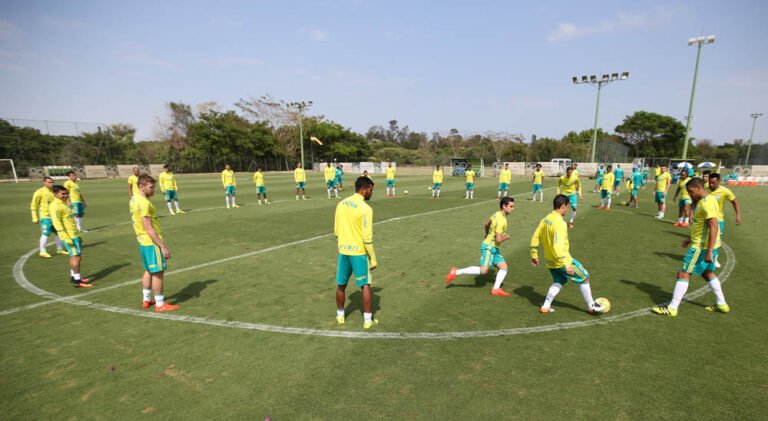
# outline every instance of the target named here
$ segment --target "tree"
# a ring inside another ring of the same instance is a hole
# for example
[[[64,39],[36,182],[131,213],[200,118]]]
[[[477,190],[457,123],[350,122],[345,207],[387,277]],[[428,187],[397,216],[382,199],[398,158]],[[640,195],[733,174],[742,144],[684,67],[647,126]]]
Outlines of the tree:
[[[622,142],[634,149],[635,156],[662,157],[675,157],[682,154],[682,144],[686,128],[676,119],[672,117],[644,111],[639,111],[625,118],[622,124],[616,127],[615,130]]]
[[[182,151],[186,146],[187,133],[188,127],[194,123],[196,119],[190,105],[179,102],[170,102],[166,104],[168,115],[166,119],[158,121],[158,128],[156,136],[163,141],[170,143],[171,147],[174,148],[177,153]]]
[[[270,95],[264,95],[258,98],[252,98],[249,100],[240,99],[235,105],[243,111],[248,116],[258,121],[264,122],[270,130],[275,141],[277,149],[285,160],[286,168],[290,168],[289,160],[293,160],[296,156],[296,153],[300,146],[297,140],[299,134],[298,119],[303,118],[298,111],[289,106],[284,100],[276,100]]]

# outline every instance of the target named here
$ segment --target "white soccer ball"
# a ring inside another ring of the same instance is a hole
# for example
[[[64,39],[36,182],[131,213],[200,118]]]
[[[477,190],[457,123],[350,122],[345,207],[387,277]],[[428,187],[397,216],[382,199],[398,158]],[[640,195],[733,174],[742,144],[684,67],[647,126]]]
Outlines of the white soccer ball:
[[[595,303],[603,308],[602,314],[608,313],[611,309],[611,302],[606,298],[602,297],[595,299]]]
[[[428,186],[427,189],[431,191],[432,190],[432,186]]]
[[[408,195],[408,190],[404,190],[404,194],[407,195]]]

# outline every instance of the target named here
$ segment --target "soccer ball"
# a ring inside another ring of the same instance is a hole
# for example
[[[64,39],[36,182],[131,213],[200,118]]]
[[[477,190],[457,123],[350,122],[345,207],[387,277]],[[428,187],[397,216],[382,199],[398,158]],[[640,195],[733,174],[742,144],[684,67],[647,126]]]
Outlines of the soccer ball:
[[[607,313],[610,311],[611,307],[611,303],[607,298],[601,297],[595,300],[595,304],[602,306],[604,309],[602,313]]]
[[[432,186],[428,186],[427,189],[431,191],[432,190]]]
[[[404,193],[406,195],[408,195],[408,190],[405,190]]]

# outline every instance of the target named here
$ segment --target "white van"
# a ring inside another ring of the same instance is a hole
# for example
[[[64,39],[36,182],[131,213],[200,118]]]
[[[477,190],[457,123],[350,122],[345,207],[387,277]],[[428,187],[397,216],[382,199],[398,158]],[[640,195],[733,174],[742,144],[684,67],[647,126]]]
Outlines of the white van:
[[[552,165],[557,167],[557,170],[558,176],[565,174],[566,170],[567,167],[571,165],[572,162],[571,159],[563,158],[555,158],[551,160]]]

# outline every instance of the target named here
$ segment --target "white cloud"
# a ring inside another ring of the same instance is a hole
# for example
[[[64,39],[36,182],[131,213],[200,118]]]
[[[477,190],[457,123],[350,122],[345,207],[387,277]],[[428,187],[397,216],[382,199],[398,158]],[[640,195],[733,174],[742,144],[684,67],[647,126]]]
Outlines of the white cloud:
[[[650,13],[621,13],[611,18],[595,24],[587,25],[572,23],[559,23],[556,29],[552,31],[548,34],[548,42],[553,43],[572,40],[595,34],[610,33],[627,30],[647,29],[669,20],[676,13],[672,10],[659,8]]]
[[[0,20],[0,41],[5,40],[9,40],[17,37],[19,33],[17,26],[10,22],[5,20]]]
[[[313,29],[309,31],[309,37],[314,41],[322,41],[327,40],[329,36],[327,32],[321,30],[315,29]]]

